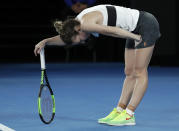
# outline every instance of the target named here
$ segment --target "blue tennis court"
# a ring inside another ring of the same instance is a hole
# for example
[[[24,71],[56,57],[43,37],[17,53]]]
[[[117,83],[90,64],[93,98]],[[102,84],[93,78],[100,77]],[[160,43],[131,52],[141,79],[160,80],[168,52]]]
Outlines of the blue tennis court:
[[[0,64],[0,87],[1,91],[0,100],[0,123],[1,123],[17,131],[175,131],[179,130],[179,68],[175,67],[154,67],[156,66],[149,67],[149,87],[142,102],[136,110],[136,126],[127,126],[121,127],[109,126],[97,123],[97,119],[106,116],[117,104],[121,91],[124,77],[124,65],[119,63],[100,63],[96,64],[82,63],[65,64],[53,63],[47,63],[47,72],[52,89],[53,89],[56,101],[56,115],[54,120],[50,125],[46,125],[41,122],[38,115],[37,100],[40,83],[40,64]]]

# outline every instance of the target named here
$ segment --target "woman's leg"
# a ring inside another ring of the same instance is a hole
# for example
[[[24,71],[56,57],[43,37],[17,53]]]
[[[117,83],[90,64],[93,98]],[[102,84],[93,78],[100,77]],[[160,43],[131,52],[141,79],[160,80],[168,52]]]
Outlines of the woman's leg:
[[[135,49],[134,53],[135,58],[131,57],[126,57],[126,62],[133,58],[129,66],[125,66],[127,67],[125,68],[130,67],[131,70],[133,66],[132,65],[134,65],[134,69],[132,71],[128,72],[126,72],[126,78],[124,82],[124,85],[119,103],[120,108],[121,107],[121,103],[127,104],[130,98],[130,101],[127,107],[125,112],[121,113],[116,117],[110,121],[107,122],[107,124],[112,125],[118,126],[129,125],[133,125],[137,124],[135,122],[134,112],[138,105],[141,101],[147,88],[148,84],[148,79],[147,68],[151,58],[153,51],[154,46],[151,46],[153,47],[149,47],[140,49]],[[126,55],[126,56],[129,55],[129,51]],[[135,62],[132,61],[134,60]]]
[[[134,86],[134,88],[131,99],[130,100],[128,107],[127,105],[127,109],[128,109],[134,112],[137,107],[141,101],[143,97],[148,86],[148,74],[147,69],[153,53],[154,45],[153,46],[145,48],[140,49],[136,49],[135,52],[136,59],[135,60],[135,65],[134,74],[133,74],[136,80],[136,82]]]
[[[125,71],[126,77],[124,83],[121,97],[119,103],[117,107],[117,110],[116,108],[107,116],[103,118],[99,119],[98,118],[98,123],[107,123],[117,117],[118,117],[118,116],[123,109],[125,109],[131,97],[133,90],[134,86],[133,86],[135,83],[135,79],[136,78],[132,77],[132,72],[134,71],[135,59],[135,49],[127,49],[126,47],[125,52]]]
[[[125,48],[125,73],[126,77],[124,81],[123,86],[122,93],[119,101],[118,106],[119,107],[123,109],[125,109],[128,104],[132,94],[136,80],[134,76],[133,78],[134,69],[135,65],[135,49],[131,49]]]

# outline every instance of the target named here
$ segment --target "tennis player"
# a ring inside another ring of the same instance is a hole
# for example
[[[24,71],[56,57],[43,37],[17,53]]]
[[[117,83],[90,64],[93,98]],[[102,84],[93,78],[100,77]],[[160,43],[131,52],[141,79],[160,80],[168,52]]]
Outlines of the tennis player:
[[[119,102],[110,114],[105,117],[98,120],[99,123],[104,123],[110,125],[118,126],[129,125],[136,125],[134,114],[135,111],[142,99],[145,93],[148,86],[148,74],[147,70],[153,51],[155,44],[157,40],[160,36],[159,24],[155,17],[151,14],[147,12],[137,10],[113,5],[96,5],[98,6],[91,7],[84,10],[74,19],[69,19],[63,22],[57,21],[53,24],[59,34],[54,37],[45,39],[39,42],[35,47],[34,51],[35,55],[39,54],[42,48],[47,45],[57,45],[61,46],[66,45],[73,45],[77,44],[82,43],[91,35],[97,37],[101,34],[108,36],[118,37],[126,39],[125,52],[125,73],[126,77],[124,81],[123,87]]]

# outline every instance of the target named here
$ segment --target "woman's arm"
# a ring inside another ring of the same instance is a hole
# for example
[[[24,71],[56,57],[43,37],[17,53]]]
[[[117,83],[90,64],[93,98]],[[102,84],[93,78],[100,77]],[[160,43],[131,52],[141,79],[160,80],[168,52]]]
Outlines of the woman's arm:
[[[37,54],[39,54],[42,48],[43,48],[47,45],[51,45],[64,46],[65,44],[60,37],[60,35],[55,36],[50,38],[45,39],[41,41],[36,45],[35,46],[34,53],[37,57]]]
[[[83,24],[82,23],[82,27],[81,25],[83,31],[90,32],[96,32],[104,35],[116,37],[131,39],[133,39],[137,41],[141,41],[141,36],[130,32],[120,28],[121,27],[106,26],[98,24],[94,24],[87,23]]]
[[[49,38],[45,39],[46,45],[51,45],[64,46],[65,44],[62,40],[60,36],[61,35],[59,35]]]

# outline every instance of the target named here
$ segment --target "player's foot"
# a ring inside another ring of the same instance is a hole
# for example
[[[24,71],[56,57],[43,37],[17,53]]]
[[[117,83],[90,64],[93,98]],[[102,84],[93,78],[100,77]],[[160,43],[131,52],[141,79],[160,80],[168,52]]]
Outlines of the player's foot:
[[[125,109],[122,113],[113,119],[107,122],[106,124],[116,126],[132,125],[136,125],[135,120],[134,114],[133,116],[128,115],[126,112],[126,111]]]
[[[112,112],[107,116],[103,118],[99,119],[98,118],[98,123],[106,123],[111,120],[118,116],[120,114],[115,107]]]

